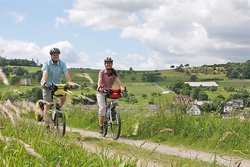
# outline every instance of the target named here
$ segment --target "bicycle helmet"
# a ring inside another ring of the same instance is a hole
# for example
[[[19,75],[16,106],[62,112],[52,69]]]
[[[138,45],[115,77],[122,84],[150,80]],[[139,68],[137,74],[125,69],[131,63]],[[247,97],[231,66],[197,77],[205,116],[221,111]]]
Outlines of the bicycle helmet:
[[[60,54],[60,50],[57,48],[52,48],[50,51],[50,55],[51,55],[55,53],[56,53]]]
[[[111,57],[107,57],[104,61],[104,63],[109,62],[113,62],[112,58]]]

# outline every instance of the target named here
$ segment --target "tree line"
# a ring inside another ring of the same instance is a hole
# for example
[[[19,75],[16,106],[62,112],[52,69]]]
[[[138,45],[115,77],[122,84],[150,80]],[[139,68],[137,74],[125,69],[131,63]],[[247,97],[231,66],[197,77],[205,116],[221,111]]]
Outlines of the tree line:
[[[7,59],[3,57],[0,56],[0,66],[5,66],[9,65],[14,66],[29,66],[36,67],[41,66],[37,63],[39,62],[36,63],[32,58],[32,60],[22,59]]]

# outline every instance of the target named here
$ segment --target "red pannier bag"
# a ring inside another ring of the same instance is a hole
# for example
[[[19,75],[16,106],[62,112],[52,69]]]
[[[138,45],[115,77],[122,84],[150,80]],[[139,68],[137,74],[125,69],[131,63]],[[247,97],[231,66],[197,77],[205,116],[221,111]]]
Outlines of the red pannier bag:
[[[113,99],[117,99],[121,98],[121,92],[120,88],[111,88],[110,91],[110,95],[109,93],[108,98]]]

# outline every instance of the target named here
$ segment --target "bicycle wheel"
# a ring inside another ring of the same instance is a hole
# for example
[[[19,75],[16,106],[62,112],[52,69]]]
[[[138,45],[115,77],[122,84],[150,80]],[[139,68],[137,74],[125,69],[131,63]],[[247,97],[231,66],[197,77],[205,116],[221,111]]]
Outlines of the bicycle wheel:
[[[109,112],[107,111],[104,118],[103,129],[103,135],[101,136],[105,137],[107,135],[108,129],[109,116]]]
[[[111,111],[116,113],[112,113],[116,115],[113,115],[113,118],[111,114],[110,118],[112,118],[112,121],[110,121],[111,135],[114,140],[116,140],[120,137],[121,129],[121,121],[120,114],[118,110],[113,111]]]
[[[55,115],[54,121],[56,129],[57,134],[62,137],[65,135],[66,129],[66,120],[64,112],[58,111],[57,111]]]

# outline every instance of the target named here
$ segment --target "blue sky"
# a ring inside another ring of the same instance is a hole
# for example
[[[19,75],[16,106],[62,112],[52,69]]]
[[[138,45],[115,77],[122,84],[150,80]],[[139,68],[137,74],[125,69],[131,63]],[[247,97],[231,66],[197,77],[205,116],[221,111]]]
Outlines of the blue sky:
[[[58,47],[62,52],[61,57],[70,67],[99,68],[103,68],[103,59],[108,56],[114,58],[114,67],[117,69],[128,69],[131,67],[136,70],[146,70],[167,69],[172,65],[188,64],[191,66],[197,66],[205,64],[213,64],[226,63],[230,61],[237,62],[243,62],[250,59],[250,0],[211,0],[208,2],[197,0],[130,0],[59,0],[0,0],[0,50],[1,56],[8,58],[24,58],[38,60],[42,63],[50,58],[49,49],[53,47]]]

